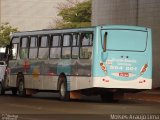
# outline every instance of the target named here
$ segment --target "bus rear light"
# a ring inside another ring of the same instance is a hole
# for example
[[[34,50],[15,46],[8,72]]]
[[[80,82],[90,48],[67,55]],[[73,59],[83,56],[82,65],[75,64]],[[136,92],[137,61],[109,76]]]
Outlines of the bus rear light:
[[[145,80],[140,80],[139,83],[145,83],[147,81]]]
[[[104,82],[108,82],[110,81],[103,78],[102,81]]]
[[[146,73],[147,67],[148,69],[148,64],[146,64],[141,68],[140,75],[142,75],[145,71]]]

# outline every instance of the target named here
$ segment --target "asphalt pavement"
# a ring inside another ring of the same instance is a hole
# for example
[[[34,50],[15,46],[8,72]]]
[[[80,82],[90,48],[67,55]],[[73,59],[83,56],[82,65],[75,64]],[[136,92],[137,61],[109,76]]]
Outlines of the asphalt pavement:
[[[144,92],[135,93],[125,94],[125,99],[138,100],[142,101],[155,102],[159,102],[160,104],[160,88],[155,88],[157,89],[148,90],[142,91]]]
[[[151,115],[151,117],[155,116],[158,119],[160,119],[160,102],[153,101],[137,100],[135,98],[139,93],[133,94],[128,96],[118,102],[110,103],[102,103],[99,97],[98,96],[92,97],[88,97],[78,100],[72,100],[68,102],[64,102],[59,100],[57,94],[51,93],[39,93],[31,97],[25,97],[13,96],[9,93],[6,93],[8,94],[4,96],[0,96],[0,109],[1,119],[4,120],[58,120],[112,120],[116,119],[117,120],[127,119],[128,120],[130,115],[134,116],[135,115],[144,116]],[[155,92],[148,93],[147,91],[146,91],[141,93],[141,95],[143,94],[143,96],[147,94],[151,95],[155,95]],[[150,120],[151,118],[150,119],[146,119],[146,120]]]

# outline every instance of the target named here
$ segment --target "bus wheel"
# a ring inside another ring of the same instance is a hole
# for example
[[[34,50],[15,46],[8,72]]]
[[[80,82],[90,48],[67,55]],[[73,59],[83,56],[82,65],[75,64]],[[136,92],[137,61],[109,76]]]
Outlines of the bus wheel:
[[[0,83],[0,95],[4,95],[5,93],[5,91],[2,85],[2,83]]]
[[[102,102],[113,102],[114,100],[114,94],[112,92],[108,92],[104,94],[101,94],[101,98]]]
[[[25,96],[26,95],[26,91],[24,85],[24,81],[22,80],[20,80],[18,86],[18,92],[19,96]]]
[[[17,93],[17,89],[15,88],[13,89],[12,90],[12,95],[16,95]]]
[[[71,100],[70,99],[70,93],[71,92],[67,91],[67,82],[65,78],[66,77],[61,77],[60,79],[59,86],[59,90],[60,100],[67,101]]]

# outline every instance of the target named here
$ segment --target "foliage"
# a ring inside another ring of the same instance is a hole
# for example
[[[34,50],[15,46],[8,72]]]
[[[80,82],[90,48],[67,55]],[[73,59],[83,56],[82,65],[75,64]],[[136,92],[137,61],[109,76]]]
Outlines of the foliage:
[[[18,31],[17,28],[14,28],[10,25],[8,24],[10,23],[5,23],[1,25],[0,28],[0,47],[5,47],[8,43],[9,45],[10,39],[10,35],[13,31],[14,32]]]
[[[59,21],[56,21],[56,28],[60,29],[63,28],[75,28],[86,27],[91,26],[91,22],[76,22],[70,23],[72,22],[66,23],[62,20]]]
[[[75,1],[77,2],[73,2],[73,0],[66,0],[69,2],[66,4],[62,4],[64,5],[59,6],[59,12],[58,16],[61,16],[62,18],[61,20],[57,20],[56,23],[56,28],[69,28],[82,27],[91,26],[91,0],[89,0],[81,2]]]

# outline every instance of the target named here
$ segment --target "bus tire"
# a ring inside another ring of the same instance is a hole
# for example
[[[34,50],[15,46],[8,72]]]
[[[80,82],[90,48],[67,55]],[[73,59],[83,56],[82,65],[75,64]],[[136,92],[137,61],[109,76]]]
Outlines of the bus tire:
[[[17,95],[17,89],[15,88],[13,89],[12,90],[12,95]]]
[[[101,94],[101,98],[102,102],[113,102],[114,100],[114,94],[111,92],[106,92],[108,93],[103,94],[105,93]]]
[[[19,96],[25,96],[26,94],[26,90],[24,84],[24,80],[19,80],[18,87],[18,92]]]
[[[2,83],[0,83],[0,95],[4,95],[5,93],[5,91],[2,85]]]
[[[70,93],[71,92],[67,91],[67,81],[65,77],[63,76],[64,77],[60,77],[59,82],[59,92],[60,100],[65,101],[69,101],[70,99]]]

